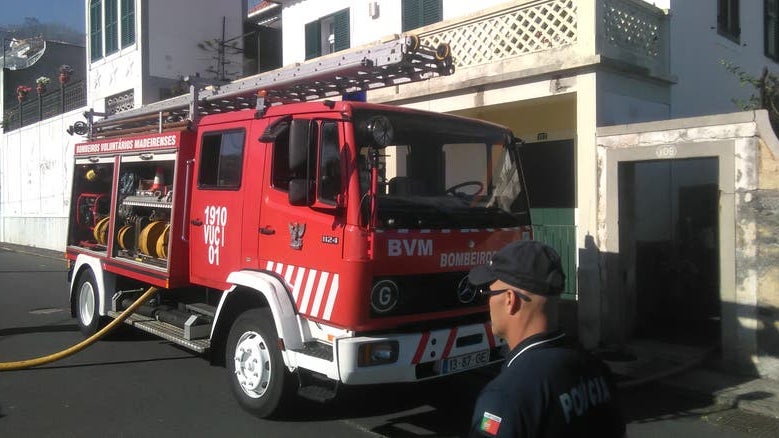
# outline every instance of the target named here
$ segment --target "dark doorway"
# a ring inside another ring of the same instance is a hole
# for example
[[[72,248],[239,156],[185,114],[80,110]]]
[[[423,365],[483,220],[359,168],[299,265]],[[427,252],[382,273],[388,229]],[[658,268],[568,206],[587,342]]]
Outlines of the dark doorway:
[[[573,140],[548,141],[524,144],[520,149],[520,156],[527,188],[535,239],[543,242],[555,248],[561,256],[566,278],[564,296],[573,299],[577,290],[576,261],[575,193],[574,146]]]
[[[650,338],[678,344],[706,346],[718,346],[720,341],[719,232],[718,214],[719,194],[717,157],[655,161],[625,162],[619,164],[619,214],[621,270],[625,287],[628,327],[632,327],[633,337]]]

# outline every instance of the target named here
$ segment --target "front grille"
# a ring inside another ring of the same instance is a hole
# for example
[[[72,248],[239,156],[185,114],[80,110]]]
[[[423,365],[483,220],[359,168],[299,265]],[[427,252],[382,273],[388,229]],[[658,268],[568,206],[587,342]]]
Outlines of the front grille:
[[[391,280],[398,284],[400,292],[397,305],[390,311],[382,313],[372,311],[372,316],[376,318],[382,318],[444,311],[482,306],[486,301],[476,294],[470,302],[462,303],[458,297],[458,289],[463,281],[467,282],[467,272],[455,272],[407,276],[383,277],[374,279],[377,283],[382,280]]]

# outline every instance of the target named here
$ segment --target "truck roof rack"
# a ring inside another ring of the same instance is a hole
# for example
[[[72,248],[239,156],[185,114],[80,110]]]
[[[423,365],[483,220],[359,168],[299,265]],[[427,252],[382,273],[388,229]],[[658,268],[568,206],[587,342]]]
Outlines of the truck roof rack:
[[[261,115],[268,106],[283,103],[302,102],[418,81],[437,76],[451,75],[454,71],[450,47],[446,44],[440,44],[435,48],[423,46],[416,35],[396,36],[393,39],[336,53],[306,62],[292,65],[219,85],[206,84],[200,77],[188,77],[190,93],[146,105],[142,107],[110,115],[90,110],[84,113],[88,123],[78,122],[69,128],[68,132],[86,136],[91,139],[188,128],[203,115],[255,108]],[[105,117],[94,122],[94,116]]]

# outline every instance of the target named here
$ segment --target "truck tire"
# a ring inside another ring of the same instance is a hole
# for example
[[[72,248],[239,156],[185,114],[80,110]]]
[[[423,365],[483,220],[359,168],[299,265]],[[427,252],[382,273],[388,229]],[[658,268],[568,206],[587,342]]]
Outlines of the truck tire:
[[[287,370],[278,346],[278,337],[270,310],[265,308],[247,310],[239,316],[233,324],[228,337],[226,352],[226,365],[231,388],[237,400],[243,409],[261,418],[265,418],[281,414],[294,394],[293,382],[294,376]]]
[[[82,333],[86,336],[90,336],[98,332],[104,325],[104,319],[100,316],[99,311],[100,306],[97,283],[91,269],[87,269],[80,275],[76,290],[75,288],[74,304],[79,327]]]

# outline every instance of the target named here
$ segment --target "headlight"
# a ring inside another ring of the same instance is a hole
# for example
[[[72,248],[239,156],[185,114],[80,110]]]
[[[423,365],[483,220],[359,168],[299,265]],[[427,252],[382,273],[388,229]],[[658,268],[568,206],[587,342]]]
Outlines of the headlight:
[[[399,301],[400,293],[399,287],[394,281],[388,280],[381,280],[374,284],[371,290],[371,306],[374,311],[381,314],[386,313],[394,309]]]
[[[398,341],[383,341],[381,342],[363,344],[359,346],[358,355],[358,366],[362,367],[379,365],[393,363],[397,361],[398,355]]]

